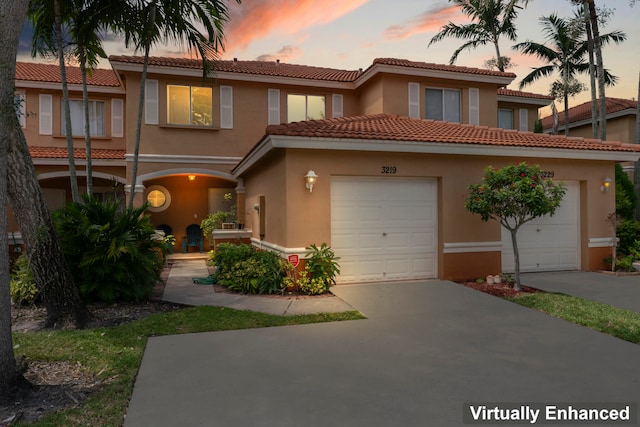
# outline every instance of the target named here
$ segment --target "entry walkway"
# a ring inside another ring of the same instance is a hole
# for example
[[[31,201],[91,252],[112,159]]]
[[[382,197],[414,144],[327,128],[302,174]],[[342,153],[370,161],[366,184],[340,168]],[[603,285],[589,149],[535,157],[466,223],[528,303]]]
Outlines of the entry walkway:
[[[337,286],[334,291],[339,299],[364,313],[369,318],[353,321],[156,337],[149,338],[125,421],[124,427],[194,425],[236,426],[321,427],[332,425],[354,427],[401,426],[462,426],[465,410],[471,402],[548,403],[610,402],[638,404],[640,346],[635,345],[447,281],[434,280],[425,282]]]
[[[325,312],[340,312],[356,310],[352,306],[336,296],[326,296],[310,298],[305,296],[284,298],[284,297],[246,295],[219,292],[215,292],[212,285],[194,285],[192,278],[205,278],[209,275],[204,259],[187,259],[175,260],[173,264],[167,281],[162,299],[165,301],[194,306],[205,305],[229,307],[241,310],[248,310],[281,315],[292,315]]]

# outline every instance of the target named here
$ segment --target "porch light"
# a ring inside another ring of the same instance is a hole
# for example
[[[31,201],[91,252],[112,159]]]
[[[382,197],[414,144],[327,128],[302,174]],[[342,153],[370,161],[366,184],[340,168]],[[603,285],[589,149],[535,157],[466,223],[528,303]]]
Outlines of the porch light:
[[[318,176],[313,170],[309,170],[305,177],[306,184],[306,188],[309,189],[310,193],[312,192],[314,184],[315,184],[318,178]]]
[[[196,178],[196,176],[194,175],[188,175],[188,179],[191,181],[194,181]]]
[[[612,180],[608,177],[606,177],[603,181],[602,185],[600,188],[601,192],[608,192],[609,190],[610,184],[611,186]]]

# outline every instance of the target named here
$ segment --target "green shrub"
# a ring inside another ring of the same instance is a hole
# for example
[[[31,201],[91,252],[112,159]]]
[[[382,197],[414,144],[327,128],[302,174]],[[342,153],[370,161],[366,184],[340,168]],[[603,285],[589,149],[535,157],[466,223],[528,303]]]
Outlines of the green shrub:
[[[322,294],[327,292],[330,285],[328,283],[325,278],[321,277],[310,277],[310,270],[307,264],[304,269],[305,270],[300,271],[298,278],[297,284],[299,291],[308,295],[317,295]]]
[[[617,227],[616,234],[619,239],[618,248],[618,252],[625,254],[629,254],[631,249],[640,241],[640,222],[633,219],[624,219]]]
[[[90,196],[84,196],[82,202],[69,204],[54,215],[64,252],[77,285],[83,298],[89,301],[99,301],[110,302],[116,300],[138,301],[148,298],[160,276],[162,261],[158,254],[163,248],[163,241],[154,240],[155,229],[148,217],[142,215],[147,206],[121,210],[117,201],[102,201]]]
[[[633,268],[633,263],[635,260],[633,256],[631,255],[627,255],[625,256],[621,256],[616,259],[616,262],[615,271],[627,272],[631,272],[635,271],[634,266]]]
[[[306,248],[308,252],[306,255],[306,265],[312,278],[320,278],[325,282],[327,291],[328,288],[336,283],[335,278],[340,272],[339,265],[337,262],[340,258],[336,257],[334,251],[326,243],[322,243],[320,248],[313,244]]]
[[[32,272],[29,265],[29,261],[26,255],[22,254],[16,261],[14,266],[14,270],[11,276],[10,283],[10,288],[11,298],[14,303],[19,306],[27,305],[31,305],[35,303],[38,296],[38,292]]]
[[[215,278],[218,284],[224,286],[228,289],[236,292],[256,294],[272,294],[280,292],[286,287],[285,279],[286,275],[286,263],[276,253],[255,250],[251,245],[242,244],[238,245],[223,243],[218,246],[212,261],[216,267]]]
[[[615,164],[615,181],[616,203],[616,213],[625,220],[629,220],[634,218],[634,214],[637,201],[637,197],[633,183],[625,172],[620,164]]]

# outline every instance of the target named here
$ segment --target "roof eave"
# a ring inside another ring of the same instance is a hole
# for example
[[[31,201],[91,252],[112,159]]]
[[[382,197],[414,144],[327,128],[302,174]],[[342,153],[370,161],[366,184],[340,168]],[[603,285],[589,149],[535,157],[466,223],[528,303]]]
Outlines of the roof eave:
[[[432,78],[473,82],[495,84],[498,86],[506,86],[512,82],[515,78],[504,76],[481,75],[459,71],[433,70],[421,68],[416,68],[397,65],[379,64],[375,64],[370,67],[360,76],[356,79],[356,87],[361,86],[377,74],[383,73],[404,75],[418,77]]]
[[[550,105],[553,100],[551,99],[534,98],[530,97],[524,97],[504,95],[498,95],[497,99],[499,103],[500,102],[505,102],[522,104],[537,105],[543,107]]]
[[[387,140],[335,138],[321,137],[305,137],[278,135],[266,135],[238,164],[232,172],[235,177],[240,177],[272,150],[278,148],[349,151],[370,151],[404,153],[456,155],[507,157],[524,157],[562,159],[613,161],[620,162],[640,160],[640,152],[633,152],[609,150],[596,150],[515,146],[481,144],[429,142],[404,140],[405,141]]]

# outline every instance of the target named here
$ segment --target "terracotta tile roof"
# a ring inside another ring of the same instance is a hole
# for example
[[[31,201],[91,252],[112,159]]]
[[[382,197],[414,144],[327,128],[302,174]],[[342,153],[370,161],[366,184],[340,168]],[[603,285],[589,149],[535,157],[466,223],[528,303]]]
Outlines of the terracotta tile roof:
[[[58,65],[26,62],[16,62],[16,80],[55,83],[61,83],[60,69]],[[96,69],[88,79],[87,84],[95,86],[119,87],[120,83],[114,71],[110,69]],[[71,84],[83,84],[79,67],[66,66],[66,72],[67,82]]]
[[[518,131],[429,120],[412,119],[393,115],[379,114],[381,115],[362,116],[275,125],[267,127],[267,135],[275,135],[326,138],[367,139],[394,141],[406,141],[513,147],[548,148],[582,150],[640,152],[640,146],[609,141],[605,141]]]
[[[412,61],[403,59],[387,58],[378,58],[374,60],[373,65],[380,64],[385,65],[398,66],[410,68],[416,68],[428,70],[456,72],[468,74],[514,78],[517,76],[513,73],[496,71],[487,69],[474,68],[459,66],[447,65]]]
[[[554,99],[552,96],[533,93],[519,91],[507,89],[502,89],[498,89],[498,96],[510,96],[524,98],[536,99],[547,100],[550,102]]]
[[[352,82],[362,73],[358,70],[352,71],[300,65],[269,61],[247,61],[222,60],[214,62],[214,69],[219,72],[223,72],[280,77],[298,78],[340,82]],[[185,58],[155,57],[149,58],[149,65],[154,66],[171,67],[189,69],[202,69],[201,60]],[[132,64],[142,64],[144,57],[134,56],[109,56],[110,62],[118,62]]]
[[[637,101],[628,99],[614,98],[606,98],[606,107],[607,115],[620,112],[627,110],[633,110],[634,114],[637,107]],[[589,101],[573,107],[569,109],[569,117],[570,123],[580,122],[586,120],[591,120],[591,102]],[[542,119],[543,129],[551,129],[553,125],[553,116],[550,115]],[[560,126],[564,126],[564,111],[558,113],[558,122]],[[599,111],[599,101],[597,104],[597,111]]]
[[[346,70],[308,66],[269,61],[231,61],[226,60],[214,62],[214,69],[220,72],[224,72],[281,77],[287,77],[342,82],[353,82],[364,73],[360,70]],[[410,61],[402,59],[386,58],[377,58],[369,68],[379,65],[386,65],[427,70],[454,72],[476,75],[516,78],[515,74],[483,69]],[[201,69],[201,61],[197,59],[161,57],[150,57],[148,65],[192,69]],[[140,56],[110,56],[109,61],[131,64],[142,64],[144,58]]]
[[[44,147],[30,146],[29,151],[32,158],[45,159],[64,159],[68,158],[68,152],[67,148],[53,147]],[[125,160],[125,150],[107,149],[91,149],[91,155],[92,159],[109,160]],[[86,159],[86,151],[83,147],[74,149],[74,154],[76,159]]]

